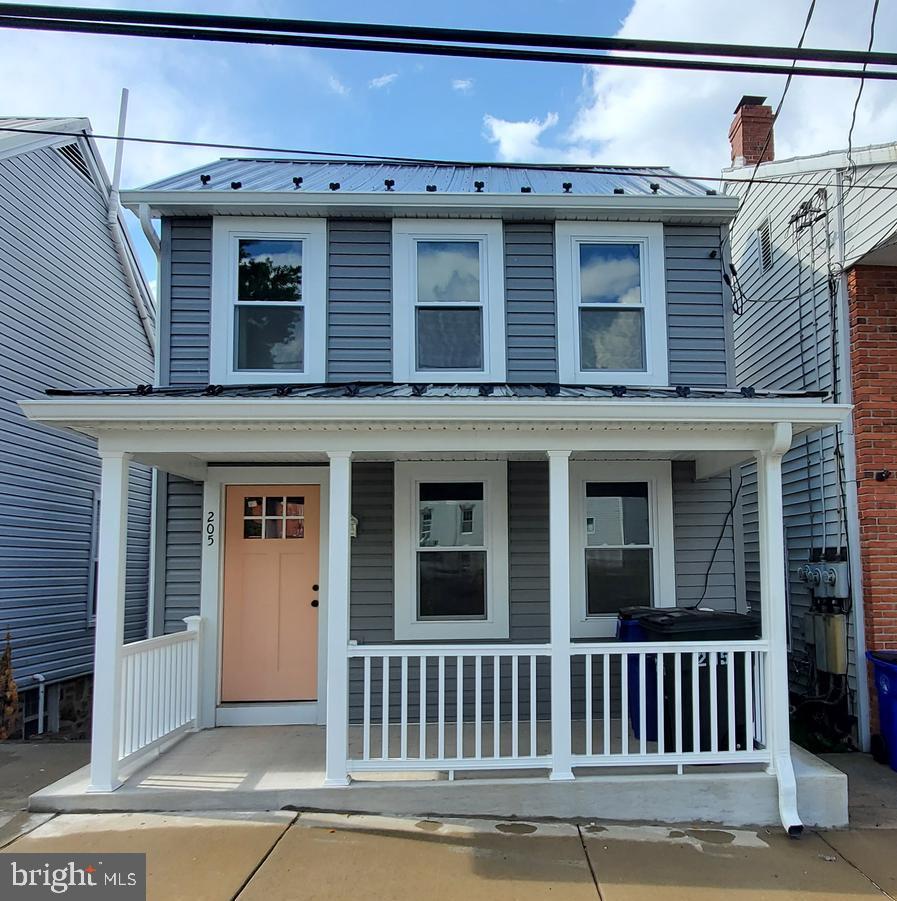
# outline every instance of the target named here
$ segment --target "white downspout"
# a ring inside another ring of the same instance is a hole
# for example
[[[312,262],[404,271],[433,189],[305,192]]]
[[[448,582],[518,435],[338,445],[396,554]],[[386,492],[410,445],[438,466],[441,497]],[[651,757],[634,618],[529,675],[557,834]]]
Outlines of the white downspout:
[[[855,673],[857,692],[858,737],[861,749],[868,752],[870,741],[870,703],[865,651],[866,647],[862,563],[859,523],[856,448],[853,416],[851,416],[841,431],[841,449],[844,456],[845,505],[846,528],[849,548],[848,559],[855,652]],[[841,273],[838,280],[837,312],[838,318],[838,371],[841,387],[840,397],[834,400],[853,404],[851,374],[852,370],[846,274],[844,268],[846,253],[843,200],[843,170],[835,170],[835,183],[837,219],[836,263]]]
[[[156,345],[153,324],[144,301],[143,295],[134,273],[133,264],[125,240],[119,200],[119,192],[123,147],[123,143],[128,101],[128,89],[122,89],[118,129],[112,181],[108,201],[107,216],[112,238],[119,256],[125,278],[131,291],[141,324],[151,350],[155,353]]]

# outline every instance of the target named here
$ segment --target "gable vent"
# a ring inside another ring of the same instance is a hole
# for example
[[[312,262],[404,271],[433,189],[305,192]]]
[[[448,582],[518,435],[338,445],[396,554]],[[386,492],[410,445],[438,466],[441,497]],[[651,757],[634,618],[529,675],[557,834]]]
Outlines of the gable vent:
[[[59,153],[80,175],[93,184],[93,177],[90,169],[77,143],[71,143],[58,148]]]
[[[773,249],[771,237],[771,226],[770,219],[768,218],[761,222],[757,229],[758,252],[761,271],[763,273],[769,272],[773,266]]]

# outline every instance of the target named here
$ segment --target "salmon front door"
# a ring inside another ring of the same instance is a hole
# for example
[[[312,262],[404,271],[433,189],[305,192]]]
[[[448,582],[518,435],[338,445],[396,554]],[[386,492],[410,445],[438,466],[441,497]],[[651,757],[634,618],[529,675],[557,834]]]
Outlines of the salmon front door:
[[[228,486],[226,496],[226,514],[223,605],[221,702],[258,702],[313,701],[317,698],[317,655],[320,512],[320,487],[316,485]]]

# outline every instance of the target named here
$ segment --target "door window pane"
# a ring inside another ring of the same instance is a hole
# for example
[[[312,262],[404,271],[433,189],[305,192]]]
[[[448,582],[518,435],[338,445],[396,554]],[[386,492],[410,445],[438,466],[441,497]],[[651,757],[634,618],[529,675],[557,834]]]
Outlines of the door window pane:
[[[420,619],[483,619],[486,615],[485,577],[486,573],[486,551],[427,551],[417,553],[418,571],[418,611]]]
[[[248,497],[244,499],[244,516],[258,516],[262,515],[262,497]]]
[[[276,519],[265,519],[265,539],[272,539],[281,538],[283,534],[283,521],[280,518]]]
[[[240,239],[239,244],[238,281],[238,301],[278,301],[295,302],[302,299],[302,240]]]
[[[481,547],[485,545],[483,483],[422,483],[419,490],[419,547]]]
[[[300,539],[304,537],[304,519],[300,518],[287,518],[285,521],[285,537],[288,539]]]
[[[580,257],[580,299],[583,304],[594,303],[641,304],[640,263],[640,248],[638,244],[583,243],[579,245]]]
[[[244,519],[244,533],[243,537],[246,539],[260,539],[262,536],[262,519],[248,519]]]
[[[586,548],[585,553],[586,581],[586,615],[616,614],[622,607],[639,605],[649,607],[652,603],[652,549],[621,548],[617,549]]]
[[[247,305],[236,307],[236,338],[235,369],[240,370],[286,370],[299,371],[303,369],[304,323],[302,309],[294,306],[284,307]]]
[[[634,482],[630,483],[588,483],[586,487],[586,543],[590,546],[613,545],[650,545],[648,483]]]
[[[646,370],[644,324],[644,313],[643,309],[615,310],[604,308],[592,309],[583,306],[580,310],[580,346],[581,366],[582,370],[641,371]]]
[[[482,316],[482,309],[478,307],[469,309],[418,308],[416,312],[416,348],[417,368],[421,370],[482,370],[484,366]]]
[[[480,278],[479,243],[475,241],[420,241],[416,243],[417,255],[417,303],[445,302],[452,303],[468,302],[478,303],[480,299]]]

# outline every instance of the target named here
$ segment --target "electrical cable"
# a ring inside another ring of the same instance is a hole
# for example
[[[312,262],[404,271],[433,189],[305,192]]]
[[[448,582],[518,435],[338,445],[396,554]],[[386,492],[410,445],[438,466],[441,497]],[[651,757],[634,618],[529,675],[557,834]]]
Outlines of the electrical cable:
[[[711,572],[716,560],[717,555],[729,524],[734,514],[743,485],[743,478],[741,478],[723,523],[722,528],[713,549],[710,560],[706,569],[703,588],[701,596],[691,609],[698,609],[704,600],[708,591]]]
[[[851,116],[851,122],[848,134],[847,156],[849,180],[838,202],[843,203],[855,179],[856,167],[852,157],[852,143],[858,109],[865,85],[865,79],[861,77]],[[874,42],[876,21],[880,0],[873,0],[873,4],[870,25],[868,49],[870,52]],[[864,73],[867,65],[864,61],[863,67]]]

